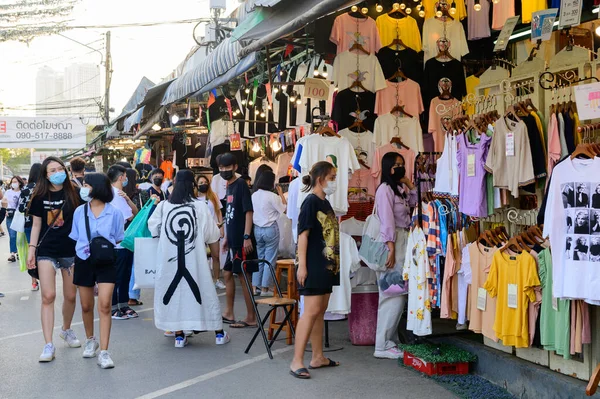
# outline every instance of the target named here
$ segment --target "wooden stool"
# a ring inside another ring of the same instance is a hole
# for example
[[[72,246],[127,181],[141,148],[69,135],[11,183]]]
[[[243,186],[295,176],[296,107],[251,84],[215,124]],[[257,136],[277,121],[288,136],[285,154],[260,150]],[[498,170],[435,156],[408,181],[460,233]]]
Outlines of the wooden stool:
[[[283,259],[281,260],[277,260],[276,265],[276,278],[278,283],[281,284],[283,272],[287,270],[287,290],[282,293],[283,297],[292,299],[299,300],[296,280],[295,265],[295,261],[292,259]],[[277,312],[272,312],[268,334],[269,340],[271,340],[275,331],[278,329],[281,323],[277,323]],[[289,326],[284,324],[282,331],[286,332],[286,343],[290,346],[293,342],[293,337],[289,330]],[[295,306],[292,314],[291,321],[294,328],[296,328],[298,317],[298,306]]]

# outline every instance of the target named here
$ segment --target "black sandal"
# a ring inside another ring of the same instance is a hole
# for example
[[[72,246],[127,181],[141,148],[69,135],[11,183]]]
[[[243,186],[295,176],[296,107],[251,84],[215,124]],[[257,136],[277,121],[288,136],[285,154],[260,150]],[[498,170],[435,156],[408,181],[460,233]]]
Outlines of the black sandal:
[[[290,370],[290,374],[296,378],[301,379],[310,379],[311,377],[309,371],[305,368],[301,368],[294,371]]]
[[[327,358],[328,362],[329,360],[328,364],[324,364],[320,366],[316,367],[309,365],[308,369],[316,369],[332,367],[337,367],[341,364],[338,362],[334,361],[331,359]]]
[[[136,318],[140,316],[134,310],[127,306],[120,309],[121,312],[128,318]]]
[[[16,262],[16,259],[14,255],[12,255],[8,258],[8,262]]]

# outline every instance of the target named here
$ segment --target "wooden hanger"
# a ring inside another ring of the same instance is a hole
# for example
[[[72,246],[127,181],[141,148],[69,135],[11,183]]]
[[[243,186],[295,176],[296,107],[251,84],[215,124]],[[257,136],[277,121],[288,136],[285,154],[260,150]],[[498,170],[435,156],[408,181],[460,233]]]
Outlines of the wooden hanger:
[[[390,112],[392,114],[401,113],[407,117],[412,118],[413,118],[413,116],[405,111],[404,105],[395,105]]]
[[[450,91],[449,90],[445,88],[442,92],[442,93],[437,97],[443,100],[448,100],[453,98]]]
[[[520,117],[517,114],[513,105],[512,105],[508,107],[506,112],[505,115],[506,116],[512,115],[517,121],[521,121]]]
[[[406,149],[411,149],[403,143],[400,137],[396,136],[394,137],[392,137],[391,141],[390,139],[390,144],[396,144]]]
[[[362,129],[366,131],[366,130],[364,127],[362,119],[356,118],[353,124],[348,127],[348,129],[354,131],[353,129],[356,128],[358,128],[358,132],[356,133],[360,133]]]
[[[508,241],[499,251],[504,252],[509,249],[513,251],[513,252],[520,253],[525,250],[520,245],[516,240],[514,236],[508,240]]]
[[[406,48],[409,47],[405,45],[401,39],[397,37],[387,46],[385,47],[394,47],[397,51],[399,48],[400,47]]]
[[[405,11],[398,7],[399,8],[392,8],[392,10],[388,12],[388,14],[387,15],[393,18],[397,19],[401,19],[402,17],[406,17],[407,15]]]
[[[316,133],[322,135],[322,136],[337,137],[342,137],[337,133],[332,129],[332,128],[327,125],[324,124]]]
[[[454,60],[454,57],[450,54],[448,50],[443,50],[445,51],[439,51],[435,58],[439,60],[439,59],[443,57],[448,58],[451,60]]]
[[[574,159],[578,157],[587,157],[588,159],[592,159],[596,156],[595,152],[591,146],[587,144],[579,143],[573,153],[571,155],[571,159]]]
[[[531,99],[532,98],[529,98],[525,100],[526,106],[530,107],[534,112],[538,112],[537,108],[534,105]]]
[[[405,74],[404,74],[400,68],[396,69],[398,70],[387,80],[393,81],[392,80],[400,78],[404,80],[406,80],[408,79]]]
[[[361,44],[356,41],[355,41],[353,45],[350,47],[349,51],[351,52],[355,50],[357,50],[364,53],[364,54],[368,55],[370,54]]]
[[[510,238],[504,226],[499,226],[494,229],[494,230],[499,237],[504,241],[506,241]]]
[[[365,19],[369,17],[368,16],[363,14],[359,11],[358,10],[355,12],[353,12],[351,11],[347,13],[352,17],[361,19]]]

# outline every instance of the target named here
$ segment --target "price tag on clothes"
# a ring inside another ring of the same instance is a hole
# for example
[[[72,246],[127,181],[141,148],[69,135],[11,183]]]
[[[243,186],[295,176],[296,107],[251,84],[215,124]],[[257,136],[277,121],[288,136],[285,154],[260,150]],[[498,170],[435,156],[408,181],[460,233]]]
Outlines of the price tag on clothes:
[[[576,26],[580,24],[583,2],[582,0],[561,0],[560,4],[560,8],[559,29],[566,27]]]
[[[485,289],[480,287],[479,289],[478,287],[477,305],[477,309],[482,310],[480,311],[485,311],[486,308],[487,292]]]
[[[508,284],[508,307],[511,308],[515,309],[518,307],[517,304],[517,284]]]
[[[521,16],[517,15],[506,20],[495,44],[493,51],[496,52],[505,50],[507,47],[511,36]]]
[[[515,150],[514,133],[511,132],[506,134],[506,142],[505,155],[508,156],[514,156],[515,154]]]
[[[239,133],[234,133],[229,136],[230,140],[230,151],[237,151],[241,150],[241,138]]]
[[[554,311],[558,311],[558,299],[554,297],[552,299],[552,308]]]
[[[467,159],[467,177],[473,177],[476,175],[475,160],[475,154],[468,154]]]
[[[309,98],[320,100],[326,100],[329,98],[330,82],[324,79],[306,78],[305,84],[304,97]]]

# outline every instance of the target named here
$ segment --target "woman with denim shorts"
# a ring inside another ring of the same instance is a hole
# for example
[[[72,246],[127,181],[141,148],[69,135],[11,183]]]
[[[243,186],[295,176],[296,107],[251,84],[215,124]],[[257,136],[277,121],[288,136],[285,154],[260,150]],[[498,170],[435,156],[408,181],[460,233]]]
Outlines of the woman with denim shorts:
[[[29,269],[35,269],[37,264],[42,296],[42,302],[41,321],[45,344],[42,354],[39,358],[40,362],[49,362],[53,360],[55,355],[55,349],[52,338],[54,325],[54,303],[56,295],[56,272],[60,270],[63,280],[63,323],[60,337],[71,347],[81,347],[80,342],[71,328],[71,323],[75,309],[77,288],[73,283],[73,268],[75,253],[75,242],[69,236],[72,226],[74,210],[80,205],[79,194],[67,177],[65,164],[57,157],[48,157],[43,161],[40,177],[33,194],[29,211],[33,221],[27,265]]]

